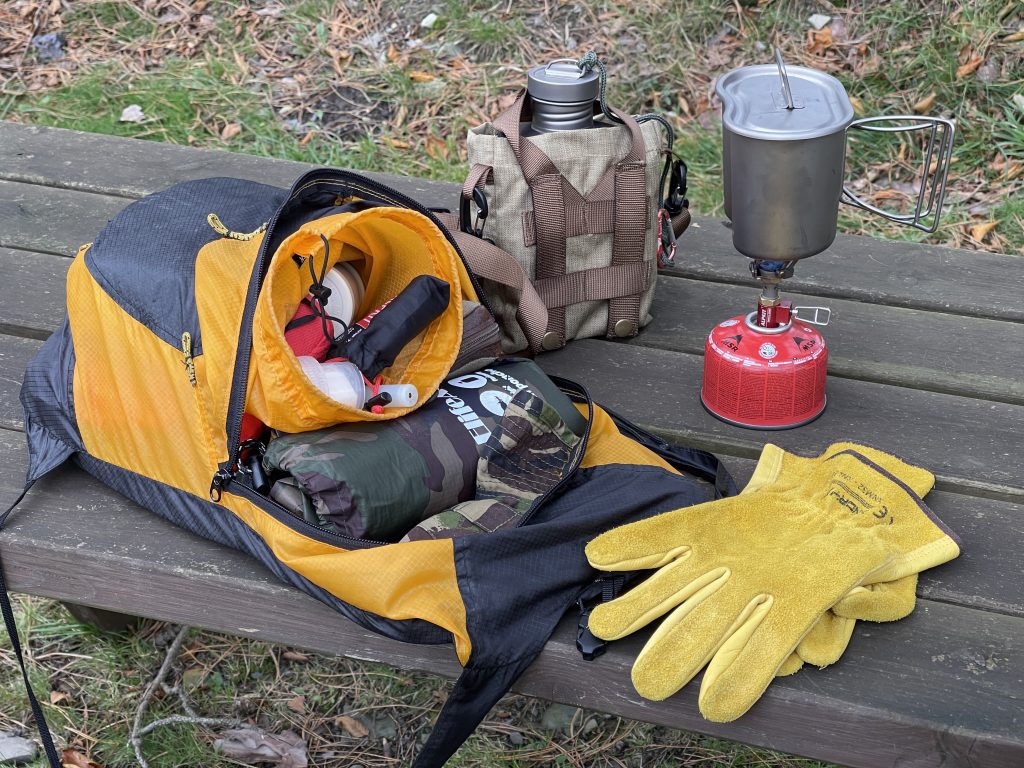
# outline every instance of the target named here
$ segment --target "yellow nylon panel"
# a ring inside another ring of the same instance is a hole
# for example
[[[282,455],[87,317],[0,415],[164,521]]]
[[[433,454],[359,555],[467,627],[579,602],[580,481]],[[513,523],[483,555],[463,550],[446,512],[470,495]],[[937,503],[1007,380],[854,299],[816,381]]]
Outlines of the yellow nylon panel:
[[[67,281],[69,321],[75,345],[76,361],[73,390],[77,421],[86,450],[96,458],[205,497],[214,465],[209,453],[197,404],[197,388],[192,388],[181,350],[169,345],[127,314],[94,282],[80,255],[72,262]]]
[[[595,404],[593,421],[585,455],[581,464],[581,468],[611,464],[628,464],[660,467],[674,474],[681,474],[659,456],[630,438],[622,435],[608,414]],[[586,417],[587,413],[586,405],[576,404],[577,409]]]
[[[263,512],[245,499],[226,492],[221,501],[262,537],[273,550],[280,561],[301,575],[352,605],[391,619],[420,618],[452,632],[459,661],[465,665],[471,653],[471,643],[466,625],[466,614],[455,572],[452,540],[446,539],[406,542],[372,548],[345,551],[302,535]]]
[[[420,404],[429,397],[449,370],[456,356],[462,332],[460,261],[448,241],[427,218],[415,212],[396,208],[374,208],[359,212],[336,214],[305,225],[283,242],[268,269],[254,319],[253,338],[254,374],[247,401],[247,410],[269,426],[287,432],[307,431],[349,421],[390,419],[403,415],[412,409],[388,408],[381,414],[368,413],[332,401],[306,379],[285,340],[283,330],[308,290],[310,279],[308,263],[299,267],[291,257],[294,253],[312,258],[318,275],[325,256],[320,233],[330,240],[329,267],[342,258],[352,261],[367,281],[362,311],[369,311],[398,294],[415,276],[436,275],[452,284],[452,291],[448,309],[414,340],[384,376],[386,381],[415,384],[420,394]]]
[[[263,235],[248,241],[239,241],[221,237],[203,247],[197,256],[195,272],[195,287],[197,308],[200,323],[205,374],[199,379],[206,409],[211,444],[218,461],[226,460],[226,427],[227,410],[245,296],[254,263]]]

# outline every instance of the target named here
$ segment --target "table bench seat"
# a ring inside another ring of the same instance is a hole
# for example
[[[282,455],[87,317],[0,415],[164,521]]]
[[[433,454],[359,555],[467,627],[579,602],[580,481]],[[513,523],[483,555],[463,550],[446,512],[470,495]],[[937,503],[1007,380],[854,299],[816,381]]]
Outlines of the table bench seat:
[[[665,702],[645,702],[633,690],[628,673],[642,636],[615,643],[599,661],[585,662],[575,649],[575,617],[568,617],[514,690],[544,698],[854,766],[1024,766],[1024,576],[1019,555],[1024,538],[1024,304],[1024,282],[1017,258],[841,235],[829,251],[797,266],[797,276],[785,285],[795,303],[831,305],[829,407],[820,419],[800,429],[770,433],[740,429],[714,420],[698,400],[704,338],[713,323],[752,308],[756,292],[721,220],[699,217],[680,243],[679,266],[660,278],[651,326],[628,344],[586,339],[538,359],[545,370],[582,381],[597,399],[667,438],[716,452],[743,483],[765,441],[809,453],[839,438],[865,442],[931,468],[938,480],[927,502],[965,541],[962,557],[921,576],[918,607],[908,619],[890,624],[859,625],[844,659],[826,671],[811,669],[775,682],[750,712],[732,724],[707,723],[696,711],[696,682]],[[38,482],[0,536],[5,573],[14,591],[451,676],[460,671],[451,648],[398,644],[361,629],[304,594],[277,582],[254,561],[177,529],[121,497],[71,465]],[[62,317],[68,258],[130,200],[182,180],[224,174],[287,187],[308,165],[0,122],[0,444],[7,460],[0,465],[0,488],[12,500],[22,485],[27,457],[18,392],[25,365]],[[454,185],[381,176],[390,185],[432,206],[455,204]]]

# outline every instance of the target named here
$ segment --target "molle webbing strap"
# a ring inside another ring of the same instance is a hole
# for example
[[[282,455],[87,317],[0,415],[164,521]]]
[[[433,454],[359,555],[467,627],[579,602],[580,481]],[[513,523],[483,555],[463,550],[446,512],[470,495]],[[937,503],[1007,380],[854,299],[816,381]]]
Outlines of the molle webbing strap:
[[[566,275],[566,229],[565,202],[563,194],[563,177],[556,173],[536,177],[530,185],[534,204],[536,233],[536,255],[535,278],[541,280],[560,277]],[[565,307],[560,306],[549,310],[547,333],[543,345],[548,349],[564,346],[566,339]]]
[[[586,301],[614,299],[632,293],[642,293],[650,283],[653,261],[632,261],[617,265],[573,272],[559,276],[535,281],[536,290],[543,302],[549,309],[566,306]]]
[[[625,159],[614,168],[615,193],[613,248],[611,265],[615,266],[643,260],[649,213],[646,191],[646,180],[645,145],[639,125],[632,118],[618,110],[612,109],[613,113],[628,127],[632,135],[632,147]],[[611,299],[609,303],[607,337],[636,335],[640,327],[641,290],[633,294]],[[616,325],[624,320],[630,325],[621,332]]]
[[[605,173],[585,201],[564,178],[547,155],[520,134],[520,123],[529,116],[530,103],[525,92],[520,92],[514,104],[493,122],[494,127],[505,135],[518,161],[533,198],[536,257],[535,277],[538,282],[566,277],[566,238],[577,234],[614,231],[612,266],[619,266],[631,261],[643,261],[649,210],[646,186],[645,145],[639,125],[627,115],[617,110],[611,110],[631,132],[630,149],[623,160]],[[548,291],[560,297],[557,304],[548,304],[548,335],[547,349],[562,346],[566,340],[565,305],[561,301],[571,295],[576,299],[565,303],[610,299],[606,336],[635,335],[640,325],[640,299],[647,285],[634,292],[616,291],[608,281],[611,273],[603,273],[588,282],[581,277],[570,283],[551,283],[559,287]],[[627,320],[626,334],[616,330],[616,324]],[[464,194],[475,186],[467,179]],[[586,285],[594,286],[595,293],[591,296]],[[484,178],[478,170],[474,182]],[[611,199],[612,207],[601,204]]]
[[[493,121],[493,126],[504,134],[512,149],[531,192],[535,214],[536,236],[536,255],[535,278],[540,279],[564,275],[566,271],[566,208],[563,190],[564,179],[551,159],[533,143],[520,137],[520,123],[531,115],[527,93],[523,89],[510,107]],[[559,307],[549,312],[545,348],[551,349],[564,345],[566,338],[565,315],[564,308]]]

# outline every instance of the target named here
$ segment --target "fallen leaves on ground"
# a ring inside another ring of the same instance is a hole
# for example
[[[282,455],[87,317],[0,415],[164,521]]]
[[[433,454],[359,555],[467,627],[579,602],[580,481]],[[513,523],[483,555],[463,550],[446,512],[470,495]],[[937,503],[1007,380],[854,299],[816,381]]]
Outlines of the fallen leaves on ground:
[[[104,768],[100,764],[96,763],[80,752],[74,749],[64,749],[61,753],[61,763],[64,768]]]
[[[369,729],[363,723],[348,715],[341,715],[335,719],[335,725],[342,728],[351,736],[357,738],[366,738],[369,734]]]

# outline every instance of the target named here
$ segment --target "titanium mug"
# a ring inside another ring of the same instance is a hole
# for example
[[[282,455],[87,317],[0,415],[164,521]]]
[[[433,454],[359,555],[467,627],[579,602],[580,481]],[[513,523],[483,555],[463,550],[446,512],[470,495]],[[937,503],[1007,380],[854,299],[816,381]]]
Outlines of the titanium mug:
[[[930,233],[936,230],[943,201],[956,124],[944,118],[909,116],[876,116],[854,120],[854,112],[842,82],[827,74],[806,67],[786,67],[777,48],[775,64],[737,68],[720,77],[715,88],[723,106],[723,178],[726,214],[732,223],[734,247],[749,258],[790,261],[814,255],[828,248],[835,238],[839,203],[844,202]],[[912,214],[889,213],[858,198],[844,184],[847,129],[852,128],[889,133],[928,131],[928,142],[924,155],[924,172]]]

